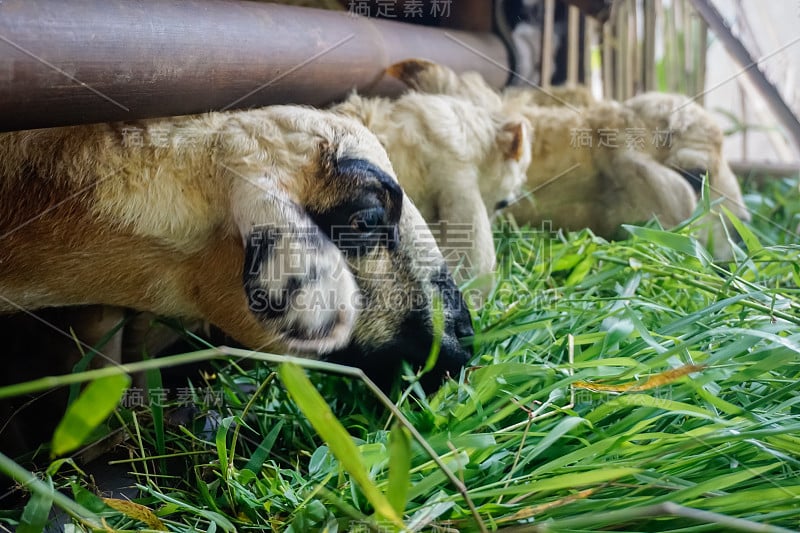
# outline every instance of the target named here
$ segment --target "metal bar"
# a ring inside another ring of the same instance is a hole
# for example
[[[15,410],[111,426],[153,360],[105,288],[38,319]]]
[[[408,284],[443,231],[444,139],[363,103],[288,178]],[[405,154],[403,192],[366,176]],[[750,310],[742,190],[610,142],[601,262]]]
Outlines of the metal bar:
[[[484,0],[460,0],[457,2],[453,2],[453,7],[447,15],[440,17],[439,23],[439,27],[444,27],[468,31],[483,32],[490,32],[492,28],[493,15],[492,2],[488,2]],[[427,12],[434,10],[434,3],[429,0],[426,4]],[[443,10],[448,5],[440,1],[439,4]]]
[[[495,88],[507,83],[508,54],[500,39],[490,34],[437,29],[383,20],[373,20],[346,13],[243,1],[219,0],[31,0],[5,0],[0,3],[0,131],[185,114],[284,103],[320,105],[343,98],[352,88],[370,94],[395,94],[403,89],[399,82],[382,77],[385,67],[400,60],[417,56],[441,63],[457,71],[478,70]]]

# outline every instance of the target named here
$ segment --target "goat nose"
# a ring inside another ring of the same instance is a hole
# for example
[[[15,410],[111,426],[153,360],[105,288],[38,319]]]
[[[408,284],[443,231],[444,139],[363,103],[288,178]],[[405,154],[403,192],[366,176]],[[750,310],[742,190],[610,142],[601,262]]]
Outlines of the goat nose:
[[[432,282],[441,296],[445,315],[444,333],[441,343],[438,361],[435,370],[429,378],[431,382],[436,381],[434,376],[438,374],[440,380],[446,373],[456,378],[461,368],[466,365],[473,355],[472,339],[474,335],[471,316],[468,308],[461,293],[456,286],[452,278],[447,272],[445,266],[432,278]],[[423,382],[423,388],[427,384]]]
[[[472,348],[474,333],[471,317],[465,305],[454,318],[453,325],[454,334],[461,346],[472,354]]]

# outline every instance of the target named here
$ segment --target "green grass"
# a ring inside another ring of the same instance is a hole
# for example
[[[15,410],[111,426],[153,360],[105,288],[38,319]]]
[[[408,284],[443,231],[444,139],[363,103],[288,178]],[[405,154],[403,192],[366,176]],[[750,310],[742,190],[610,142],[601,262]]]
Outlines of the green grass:
[[[66,490],[57,503],[122,531],[164,526],[171,531],[395,531],[394,511],[410,531],[474,531],[780,531],[800,529],[800,249],[795,231],[800,218],[797,182],[775,181],[746,195],[754,217],[739,258],[731,265],[715,265],[693,246],[687,226],[673,234],[650,225],[631,240],[609,243],[585,231],[565,236],[503,228],[498,247],[502,276],[495,294],[476,318],[476,356],[470,368],[431,397],[419,396],[413,381],[386,407],[376,393],[354,377],[308,371],[313,387],[299,377],[295,367],[262,363],[249,370],[233,362],[219,361],[211,394],[197,394],[195,421],[180,427],[167,423],[169,407],[138,413],[121,408],[107,425],[127,428],[127,466],[139,482],[142,508],[122,512],[104,505],[89,488],[89,480],[73,465],[58,462],[35,488],[36,496],[24,511],[32,524],[50,509],[49,483]],[[0,522],[16,528],[20,513],[3,513]],[[0,469],[25,476],[4,459]],[[318,391],[332,411],[328,414],[313,391]]]

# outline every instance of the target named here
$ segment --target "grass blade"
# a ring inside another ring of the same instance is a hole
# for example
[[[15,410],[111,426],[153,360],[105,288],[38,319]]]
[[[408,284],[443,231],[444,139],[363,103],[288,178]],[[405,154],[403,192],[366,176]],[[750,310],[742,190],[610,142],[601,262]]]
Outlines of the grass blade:
[[[411,439],[409,431],[396,422],[389,437],[389,469],[387,491],[387,498],[398,515],[402,515],[406,504],[410,482],[411,458]]]
[[[69,406],[64,416],[54,431],[52,442],[52,455],[57,456],[62,455],[78,448],[98,425],[103,422],[118,405],[123,394],[130,384],[130,376],[123,374],[116,374],[111,376],[98,379],[90,383],[74,402]]]
[[[290,363],[282,363],[279,368],[279,376],[294,401],[329,447],[346,472],[350,474],[378,515],[400,528],[404,527],[402,520],[391,504],[370,478],[359,451],[352,439],[300,367]]]
[[[34,492],[24,508],[21,519],[16,531],[19,533],[38,533],[44,530],[53,502],[53,498],[52,494],[53,488],[52,480],[49,477],[45,482],[51,491]]]

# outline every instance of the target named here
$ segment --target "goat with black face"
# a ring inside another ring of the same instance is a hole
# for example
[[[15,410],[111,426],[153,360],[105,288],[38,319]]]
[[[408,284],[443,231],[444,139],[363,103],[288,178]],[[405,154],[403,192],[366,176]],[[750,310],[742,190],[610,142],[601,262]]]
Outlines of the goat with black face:
[[[421,216],[399,187],[388,157],[377,138],[357,121],[324,111],[288,106],[268,108],[118,124],[104,124],[0,134],[0,161],[0,312],[58,306],[107,305],[208,321],[244,345],[259,350],[344,361],[389,375],[402,357],[420,365],[433,341],[433,301],[440,295],[446,318],[438,374],[455,374],[471,355],[460,343],[472,334],[469,312],[444,268],[445,262]],[[144,143],[125,144],[123,129],[137,127]],[[147,142],[166,135],[169,144]]]
[[[422,382],[427,391],[435,388],[447,374],[456,378],[459,371],[470,358],[473,332],[470,314],[460,292],[448,272],[434,238],[416,209],[390,175],[365,159],[341,158],[333,164],[333,175],[339,184],[356,182],[361,188],[361,193],[326,211],[308,211],[312,218],[342,252],[355,275],[361,292],[363,306],[372,311],[361,317],[363,324],[357,324],[355,337],[348,347],[331,353],[327,358],[332,361],[360,367],[383,388],[387,388],[396,375],[403,360],[418,368],[424,364],[434,344],[434,301],[440,301],[443,324],[437,363],[431,372],[424,377]],[[386,264],[392,264],[393,268],[385,269]]]

